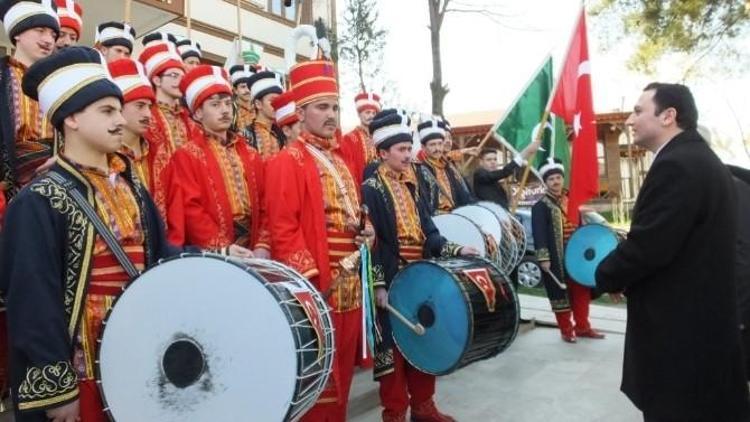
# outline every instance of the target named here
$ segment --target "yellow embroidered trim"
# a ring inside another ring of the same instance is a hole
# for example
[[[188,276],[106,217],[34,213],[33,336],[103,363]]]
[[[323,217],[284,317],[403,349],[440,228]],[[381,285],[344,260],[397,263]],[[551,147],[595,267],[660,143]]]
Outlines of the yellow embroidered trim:
[[[31,402],[19,403],[18,406],[19,410],[24,410],[37,408],[42,407],[47,407],[51,405],[67,401],[79,395],[79,391],[76,386],[75,390],[60,396],[54,398],[35,401]]]
[[[90,266],[93,258],[95,234],[95,230],[91,222],[87,222],[86,235],[85,243],[82,248],[84,254],[76,290],[68,328],[70,338],[72,339],[78,322],[81,308],[83,304],[83,299],[85,288],[87,284]],[[63,160],[58,160],[57,163],[69,172],[75,177],[82,181],[88,190],[87,200],[92,206],[96,206],[93,194],[93,189],[88,180],[73,167]]]
[[[20,410],[40,407],[62,402],[74,397],[78,394],[78,380],[75,371],[69,361],[60,361],[58,362],[49,364],[42,367],[31,367],[27,369],[25,378],[19,387],[18,392],[19,401],[18,406]]]

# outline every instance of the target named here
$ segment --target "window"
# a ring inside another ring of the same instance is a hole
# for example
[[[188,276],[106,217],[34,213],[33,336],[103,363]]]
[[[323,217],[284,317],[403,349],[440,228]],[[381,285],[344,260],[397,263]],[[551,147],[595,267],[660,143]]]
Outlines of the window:
[[[297,0],[292,0],[290,5],[289,7],[285,7],[285,17],[290,20],[296,21],[296,16]]]
[[[284,5],[284,0],[268,0],[268,10],[272,13],[279,16],[283,17],[289,20],[296,21],[296,12],[297,4],[298,0],[292,0],[289,7]]]
[[[270,0],[270,5],[269,10],[273,13],[279,15],[283,14],[282,13],[282,0]]]

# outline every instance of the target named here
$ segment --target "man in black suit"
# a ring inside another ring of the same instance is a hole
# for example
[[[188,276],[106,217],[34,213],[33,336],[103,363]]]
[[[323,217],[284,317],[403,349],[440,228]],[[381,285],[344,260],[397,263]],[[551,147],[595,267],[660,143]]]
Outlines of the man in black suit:
[[[735,278],[736,282],[740,335],[743,346],[744,358],[746,369],[746,377],[750,382],[750,170],[734,166],[727,166],[732,174],[735,184],[737,195],[738,222],[737,231]]]
[[[508,198],[505,189],[500,185],[500,181],[512,175],[515,170],[525,165],[527,160],[538,150],[541,140],[531,143],[518,154],[506,165],[498,170],[498,150],[494,149],[483,149],[479,155],[479,165],[474,173],[473,180],[474,194],[479,200],[495,202],[505,208],[508,208]]]
[[[653,152],[655,158],[637,199],[629,235],[599,266],[596,273],[597,287],[605,292],[624,292],[628,299],[628,317],[625,346],[622,390],[644,414],[644,421],[747,421],[750,411],[740,347],[734,278],[737,218],[734,187],[730,174],[697,131],[697,108],[688,87],[677,84],[652,83],[646,87],[626,123],[632,128],[635,143]]]

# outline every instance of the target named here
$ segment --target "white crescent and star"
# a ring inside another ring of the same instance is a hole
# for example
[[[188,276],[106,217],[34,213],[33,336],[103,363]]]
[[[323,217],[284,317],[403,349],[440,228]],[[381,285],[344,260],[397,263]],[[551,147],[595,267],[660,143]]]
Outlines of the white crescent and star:
[[[530,142],[532,142],[536,139],[541,123],[537,123],[532,131],[531,136]],[[550,130],[552,136],[554,136],[554,128],[550,121],[547,121],[544,128],[545,130],[548,129]],[[553,120],[554,119],[554,115],[552,115]],[[544,150],[540,148],[540,150],[542,150],[543,151]]]
[[[580,78],[585,75],[589,75],[589,77],[591,73],[590,60],[585,61],[580,63],[578,67],[578,71],[577,78]],[[577,137],[582,128],[581,117],[581,112],[580,110],[574,115],[573,124],[573,128],[575,137]]]
[[[579,111],[574,115],[573,124],[573,128],[576,138],[582,128],[581,119],[581,112]]]
[[[590,62],[591,61],[587,60],[585,61],[580,63],[578,67],[578,73],[577,77],[579,78],[584,75],[590,75],[591,73]]]

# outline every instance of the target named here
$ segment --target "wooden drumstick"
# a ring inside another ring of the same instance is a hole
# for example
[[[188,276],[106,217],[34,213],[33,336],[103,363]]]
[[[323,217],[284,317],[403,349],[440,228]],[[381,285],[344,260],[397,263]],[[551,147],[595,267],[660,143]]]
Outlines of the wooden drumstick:
[[[561,289],[566,290],[567,288],[567,286],[559,281],[559,279],[553,274],[551,270],[546,270],[545,272],[550,276]]]
[[[419,323],[414,324],[396,309],[389,304],[385,304],[385,308],[390,312],[405,325],[410,329],[416,334],[420,336],[424,335],[426,332],[425,328]]]
[[[366,204],[362,204],[360,211],[360,222],[359,229],[360,233],[365,230],[366,226],[366,221],[369,215],[369,208]]]

